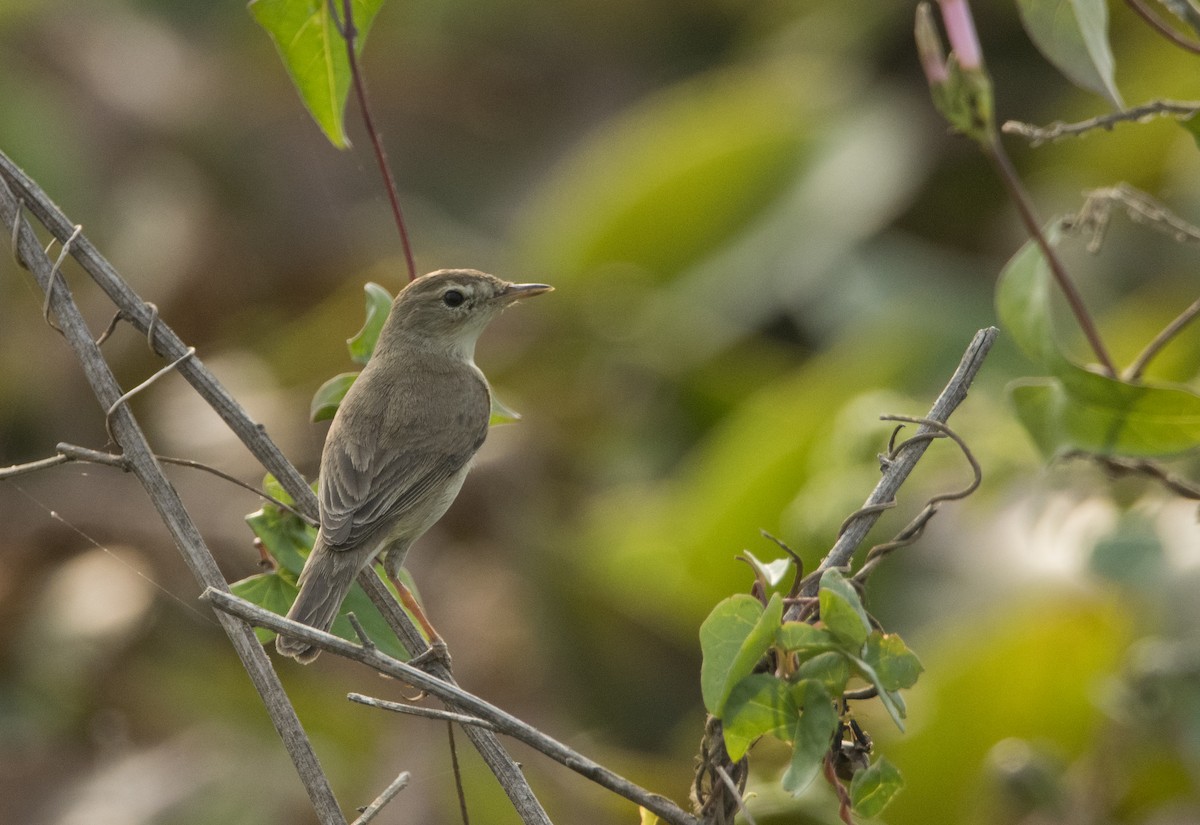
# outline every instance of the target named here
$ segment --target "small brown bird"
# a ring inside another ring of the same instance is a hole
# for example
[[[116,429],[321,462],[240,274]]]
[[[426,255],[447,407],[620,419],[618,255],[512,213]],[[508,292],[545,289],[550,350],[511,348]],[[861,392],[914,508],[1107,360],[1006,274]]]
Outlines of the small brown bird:
[[[459,492],[474,455],[486,438],[491,410],[489,384],[473,360],[476,341],[488,323],[515,301],[552,290],[545,284],[514,284],[476,270],[440,270],[414,280],[396,296],[372,357],[342,401],[326,437],[319,477],[320,527],[314,546],[299,578],[300,591],[287,617],[322,630],[328,630],[358,573],[383,553],[385,572],[395,581],[410,546],[444,514]],[[277,651],[306,664],[316,658],[320,650],[282,634],[276,641]]]

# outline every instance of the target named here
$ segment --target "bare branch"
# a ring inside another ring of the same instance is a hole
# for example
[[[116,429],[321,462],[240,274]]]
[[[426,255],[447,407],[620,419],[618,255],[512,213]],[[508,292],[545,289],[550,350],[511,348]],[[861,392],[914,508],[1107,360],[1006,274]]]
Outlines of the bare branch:
[[[221,611],[227,612],[255,625],[288,635],[327,652],[357,661],[379,672],[392,676],[494,725],[497,731],[520,741],[600,785],[646,808],[673,825],[700,825],[696,819],[666,798],[643,789],[508,713],[451,683],[389,656],[377,649],[369,650],[336,636],[287,619],[223,590],[209,589],[201,596]],[[479,726],[469,725],[464,730],[480,730]]]
[[[46,293],[48,310],[57,319],[57,325],[73,350],[103,411],[112,408],[123,394],[71,295],[70,290],[37,242],[36,237],[20,213],[20,202],[8,184],[7,161],[4,157],[0,174],[0,223],[15,227],[18,255]],[[325,825],[344,825],[345,821],[317,758],[263,648],[248,625],[219,612],[218,618],[255,686],[300,775],[319,821]],[[118,405],[111,418],[113,432],[134,474],[142,483],[197,581],[209,589],[227,589],[227,585],[204,540],[149,447],[141,428],[126,405]],[[71,229],[72,249],[77,250],[86,244],[86,239]]]
[[[842,531],[833,547],[821,562],[814,576],[805,582],[800,595],[810,597],[816,595],[819,585],[820,573],[831,568],[841,568],[848,565],[857,548],[880,516],[880,506],[893,501],[898,490],[915,467],[930,442],[917,436],[927,436],[937,431],[925,423],[893,460],[887,463],[882,477],[864,504],[861,515]],[[994,326],[978,332],[964,354],[957,369],[925,418],[943,424],[966,397],[968,389],[978,372],[998,333]],[[788,608],[787,618],[792,619],[801,610],[797,604]]]
[[[411,775],[407,772],[402,772],[396,778],[371,804],[361,810],[361,816],[353,821],[352,825],[366,825],[409,783]]]

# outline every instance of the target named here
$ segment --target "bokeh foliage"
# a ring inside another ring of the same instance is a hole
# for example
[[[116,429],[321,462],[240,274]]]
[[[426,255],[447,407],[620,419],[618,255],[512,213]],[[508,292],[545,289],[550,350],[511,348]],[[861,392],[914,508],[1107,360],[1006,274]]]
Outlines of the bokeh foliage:
[[[994,278],[1026,240],[986,163],[936,116],[913,51],[911,7],[870,2],[530,3],[388,3],[375,20],[363,61],[409,215],[421,270],[462,264],[558,288],[545,304],[503,321],[480,342],[479,364],[526,418],[494,433],[458,504],[412,554],[417,582],[454,651],[463,683],[647,785],[683,800],[703,720],[698,629],[714,605],[754,580],[739,551],[772,558],[766,528],[814,564],[874,483],[888,432],[879,413],[922,414],[976,328],[992,322]],[[314,476],[321,432],[308,427],[309,398],[328,377],[353,368],[343,344],[361,323],[364,282],[396,291],[404,277],[385,203],[367,158],[333,151],[299,104],[272,46],[249,16],[218,5],[116,0],[88,5],[61,1],[0,9],[0,146],[28,168]],[[1032,363],[1006,338],[953,422],[985,467],[980,494],[942,513],[920,545],[900,552],[873,577],[867,606],[918,653],[926,669],[907,701],[909,732],[899,736],[883,713],[861,719],[907,782],[882,821],[1009,823],[1070,798],[1074,786],[1104,787],[1110,820],[1141,823],[1168,809],[1198,816],[1194,511],[1138,478],[1112,483],[1084,464],[1046,466],[1003,392]],[[5,763],[34,766],[4,781],[0,820],[55,823],[103,770],[147,754],[174,795],[147,822],[304,822],[305,802],[216,629],[189,611],[194,588],[160,535],[137,520],[140,492],[96,470],[0,486],[7,546],[0,743]],[[396,821],[455,822],[441,730],[345,708],[338,698],[363,675],[323,660],[283,672],[342,798],[359,805],[404,767],[421,773]],[[0,465],[43,456],[60,440],[102,446],[104,428],[18,271],[0,267]],[[1081,190],[1125,180],[1166,200],[1179,215],[1200,217],[1198,147],[1175,123],[1150,123],[1038,148],[1009,146],[1044,215],[1077,210]],[[1111,347],[1126,361],[1194,295],[1195,250],[1115,218],[1101,256],[1072,256]],[[1041,122],[1100,114],[1104,100],[1073,88],[1033,47],[1012,4],[977,4],[999,117]],[[99,552],[49,509],[154,580],[147,606],[130,625],[49,621],[70,560]],[[1110,8],[1116,84],[1126,101],[1199,97],[1195,58],[1167,46],[1120,4]],[[212,461],[255,481],[262,475],[165,382],[134,405],[162,452]],[[259,505],[242,493],[177,475],[232,580],[257,571],[243,514]],[[530,758],[522,760],[558,823],[632,822],[637,813]],[[819,790],[797,801],[777,789],[788,764],[767,743],[755,746],[758,822],[832,821],[837,806]],[[960,486],[965,470],[954,452],[933,450],[873,538],[883,539],[934,493]],[[1150,368],[1151,380],[1194,380],[1197,333],[1188,332]],[[157,367],[135,335],[105,345],[127,387]],[[485,822],[511,822],[499,793],[468,758],[469,799]],[[99,327],[108,317],[74,284]]]

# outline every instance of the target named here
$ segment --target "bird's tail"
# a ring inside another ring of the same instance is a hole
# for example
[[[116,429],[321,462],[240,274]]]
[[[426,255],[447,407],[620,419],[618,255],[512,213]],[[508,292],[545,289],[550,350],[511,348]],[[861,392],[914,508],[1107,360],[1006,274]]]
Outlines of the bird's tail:
[[[328,630],[334,622],[340,607],[351,587],[358,570],[349,555],[330,550],[318,540],[298,580],[300,591],[288,614],[288,618],[320,630]],[[280,634],[276,639],[276,647],[278,652],[306,664],[314,660],[319,654],[319,649],[304,642]]]

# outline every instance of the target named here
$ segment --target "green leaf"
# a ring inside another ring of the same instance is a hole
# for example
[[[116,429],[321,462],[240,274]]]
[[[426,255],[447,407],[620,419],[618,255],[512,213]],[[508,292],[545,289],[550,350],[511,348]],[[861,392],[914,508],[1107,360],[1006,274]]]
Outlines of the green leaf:
[[[332,419],[349,389],[358,376],[359,372],[347,372],[335,376],[324,383],[315,393],[310,406],[310,421],[315,422]]]
[[[522,415],[508,407],[497,398],[493,391],[491,394],[491,408],[489,422],[489,426],[493,426],[510,423],[514,423],[520,420]]]
[[[783,788],[795,797],[803,792],[817,775],[824,757],[831,747],[832,738],[838,723],[838,716],[830,696],[823,685],[817,681],[801,681],[792,687],[791,695],[801,711],[792,736],[793,749],[791,761],[782,781]]]
[[[1179,120],[1180,125],[1190,134],[1200,149],[1200,115],[1194,114],[1184,119]]]
[[[913,687],[923,669],[919,660],[907,647],[899,635],[883,633],[875,629],[869,636],[865,646],[863,658],[878,674],[880,682],[887,690],[892,691]]]
[[[854,776],[850,788],[851,805],[854,813],[862,817],[874,817],[883,811],[904,786],[904,781],[898,769],[883,756],[876,762]]]
[[[1118,110],[1125,108],[1114,82],[1114,60],[1108,36],[1108,10],[1106,0],[1018,0],[1020,15],[1027,33],[1042,54],[1074,84],[1104,97]]]
[[[1092,372],[1072,362],[1061,349],[1054,335],[1051,307],[1052,285],[1049,267],[1039,247],[1031,240],[1011,259],[1001,275],[996,294],[997,313],[1007,332],[1027,355],[1052,373],[1052,377],[1021,380],[1009,386],[1009,394],[1020,420],[1043,453],[1049,456],[1069,450],[1147,457],[1174,455],[1200,446],[1200,397],[1189,388],[1161,383],[1131,383]],[[1049,242],[1056,245],[1061,235],[1052,225],[1045,233]]]
[[[836,651],[826,651],[818,654],[801,662],[794,675],[797,680],[814,680],[820,682],[832,696],[841,696],[851,675],[851,669],[844,655]]]
[[[231,584],[230,588],[233,594],[280,615],[284,615],[296,597],[298,590],[294,583],[287,581],[277,573],[264,573],[251,576]],[[260,642],[267,643],[276,635],[272,630],[256,626],[255,633]]]
[[[730,693],[721,722],[726,750],[733,761],[739,761],[754,741],[764,735],[771,735],[788,742],[794,732],[800,709],[792,694],[793,686],[771,674],[753,674],[742,679]]]
[[[365,365],[373,354],[379,335],[390,312],[393,298],[385,288],[370,281],[365,286],[366,319],[363,327],[355,336],[347,341],[351,358],[356,364]]]
[[[329,140],[338,148],[347,148],[349,144],[344,125],[344,112],[351,79],[346,44],[330,15],[329,3],[324,0],[250,0],[249,11],[271,38],[304,104]],[[369,31],[383,0],[352,0],[353,19],[357,30],[356,55],[361,55]]]
[[[1026,379],[1010,384],[1008,392],[1019,419],[1041,451],[1048,457],[1071,450],[1139,457],[1166,457],[1194,450],[1200,443],[1200,398],[1189,389],[1164,385],[1133,385],[1078,369],[1068,382],[1057,378]]]
[[[905,728],[903,721],[906,715],[905,705],[899,693],[886,687],[883,680],[873,666],[861,657],[846,653],[842,653],[858,674],[872,684],[877,690],[879,699],[899,730],[903,732]]]
[[[314,544],[317,531],[296,516],[270,504],[246,517],[246,521],[278,568],[288,574],[293,582],[302,569],[304,560]]]
[[[794,561],[789,558],[783,558],[768,562],[761,562],[750,550],[744,550],[742,558],[752,567],[758,577],[769,587],[776,587],[783,581],[784,577],[794,566]]]
[[[814,626],[805,622],[785,622],[778,628],[776,638],[776,645],[788,652],[837,649],[838,645],[837,641],[828,630]]]
[[[747,595],[740,594],[724,600],[716,606],[700,627],[700,638],[702,651],[701,684],[705,706],[715,717],[722,718],[724,707],[733,688],[744,678],[749,675],[771,646],[782,618],[782,598],[777,594],[773,596],[765,610],[757,599]]]
[[[837,569],[827,569],[821,578],[819,596],[820,619],[840,641],[856,652],[866,640],[870,629],[869,619],[858,595],[854,588]]]

